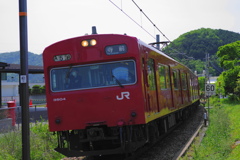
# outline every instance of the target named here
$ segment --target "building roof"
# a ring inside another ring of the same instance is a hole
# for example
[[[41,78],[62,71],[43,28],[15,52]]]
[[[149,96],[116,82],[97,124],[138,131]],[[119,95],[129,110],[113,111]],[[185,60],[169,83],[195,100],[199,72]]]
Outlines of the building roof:
[[[1,66],[3,70],[6,66],[10,65],[9,64],[2,62],[0,62],[0,68]]]
[[[20,73],[20,68],[21,68],[20,64],[9,64],[2,62],[0,62],[0,73]],[[34,74],[39,74],[43,73],[43,66],[37,66],[29,65],[28,67],[29,73]]]

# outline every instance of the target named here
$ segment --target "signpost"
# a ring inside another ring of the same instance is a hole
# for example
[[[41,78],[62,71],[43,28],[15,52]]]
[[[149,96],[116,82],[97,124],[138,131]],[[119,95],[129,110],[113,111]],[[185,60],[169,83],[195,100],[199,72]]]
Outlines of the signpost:
[[[208,99],[208,114],[210,111],[209,102],[209,97],[216,94],[215,88],[215,84],[205,84],[205,97],[207,97]],[[208,126],[210,122],[209,114],[208,115]]]
[[[216,94],[215,85],[216,84],[206,84],[205,87],[205,95],[208,96],[208,97]]]

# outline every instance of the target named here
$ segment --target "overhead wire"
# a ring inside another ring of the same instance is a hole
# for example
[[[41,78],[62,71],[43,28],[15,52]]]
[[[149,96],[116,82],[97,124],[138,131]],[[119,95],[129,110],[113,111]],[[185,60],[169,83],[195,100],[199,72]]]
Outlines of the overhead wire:
[[[136,24],[140,27],[148,34],[155,39],[156,39],[155,36],[154,36],[144,28],[130,16],[125,12],[121,9],[123,8],[121,8],[115,4],[115,3],[110,0],[109,0],[113,5],[121,11],[130,19]]]
[[[153,26],[154,28],[154,33],[156,28],[158,32],[161,32],[159,33],[163,35],[162,36],[166,38],[166,40],[174,46],[173,42],[157,27],[155,23],[153,23],[153,22],[146,14],[139,6],[134,0],[131,1],[134,3],[134,4],[140,11],[148,20]],[[117,5],[111,0],[109,0],[112,4],[122,12],[130,19],[136,24],[140,27],[148,34],[156,40],[156,37],[154,36],[149,32],[141,25],[137,22],[130,16],[125,12],[123,11],[122,6],[122,0],[121,3],[121,8]],[[183,53],[181,52],[176,49],[173,49],[178,52],[176,53]],[[141,18],[141,22],[142,24],[142,20]],[[189,56],[184,55],[187,57]]]
[[[133,0],[132,1],[135,5],[140,11],[141,12],[142,12],[144,16],[148,19],[151,24],[152,22],[152,24],[162,35],[164,37],[169,41],[171,42],[169,38],[157,27],[155,23],[153,23],[153,22],[145,13],[139,6],[140,5],[136,5],[138,4]]]

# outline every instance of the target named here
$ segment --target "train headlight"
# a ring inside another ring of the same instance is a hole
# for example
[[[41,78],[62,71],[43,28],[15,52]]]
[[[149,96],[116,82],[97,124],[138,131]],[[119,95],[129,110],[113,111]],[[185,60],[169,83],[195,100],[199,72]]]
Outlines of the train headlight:
[[[81,42],[81,44],[83,47],[87,47],[89,44],[87,40],[85,40]]]
[[[98,42],[94,39],[90,39],[88,40],[83,40],[81,43],[82,46],[84,47],[95,46],[97,43]]]
[[[90,45],[93,46],[97,44],[97,41],[95,39],[91,39],[93,40],[90,40]]]

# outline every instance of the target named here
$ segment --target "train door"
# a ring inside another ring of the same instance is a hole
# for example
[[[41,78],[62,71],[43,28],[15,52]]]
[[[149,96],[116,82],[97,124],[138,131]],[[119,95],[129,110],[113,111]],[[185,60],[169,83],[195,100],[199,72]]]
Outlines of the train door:
[[[159,98],[159,104],[161,108],[172,108],[172,97],[171,86],[169,70],[169,66],[165,65],[159,63],[158,65],[158,69],[159,79],[158,78],[160,89],[160,93],[158,94]]]
[[[179,108],[181,106],[182,100],[181,94],[180,81],[179,74],[179,70],[172,70],[172,91],[173,95],[174,109]]]
[[[181,77],[180,75],[181,79],[181,83],[182,95],[182,103],[185,104],[189,102],[188,97],[189,97],[188,93],[187,78],[187,74],[183,72],[181,72]]]
[[[159,111],[158,106],[158,100],[157,89],[156,85],[157,87],[156,79],[155,64],[153,59],[151,58],[149,58],[147,63],[148,71],[147,75],[148,83],[148,96],[150,108],[150,110],[154,112],[158,112]]]
[[[144,94],[146,98],[145,103],[146,103],[145,108],[145,109],[149,116],[150,112],[150,109],[148,92],[148,85],[147,72],[148,68],[147,70],[147,65],[145,59],[146,58],[142,58],[142,65],[143,79],[144,93]]]
[[[193,90],[192,77],[190,75],[189,80],[189,89],[190,95],[190,99],[192,102],[194,98],[193,97]]]
[[[173,98],[173,93],[171,87],[172,89],[171,85],[172,86],[171,80],[171,76],[170,67],[168,66],[166,66],[165,70],[166,74],[167,88],[167,106],[168,108],[172,108],[174,107]]]
[[[187,92],[187,97],[188,95],[187,101],[190,102],[191,102],[191,98],[190,89],[190,77],[188,73],[186,73],[186,78]]]

